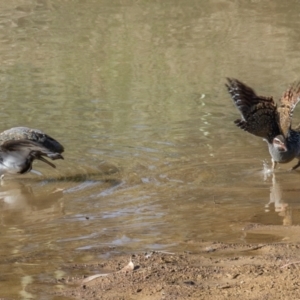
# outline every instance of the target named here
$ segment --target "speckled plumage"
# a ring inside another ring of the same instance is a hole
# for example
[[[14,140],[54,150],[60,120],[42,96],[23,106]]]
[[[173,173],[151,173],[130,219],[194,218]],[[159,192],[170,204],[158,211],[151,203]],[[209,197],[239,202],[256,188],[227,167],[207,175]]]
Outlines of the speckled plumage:
[[[37,143],[43,146],[49,150],[54,152],[61,153],[64,151],[64,147],[57,141],[51,137],[40,130],[36,129],[33,129],[25,127],[14,127],[12,128],[4,131],[0,133],[0,144],[1,144],[6,141],[13,140],[29,140]]]
[[[257,96],[253,89],[236,79],[231,78],[227,78],[228,83],[226,85],[229,93],[235,105],[243,117],[234,121],[235,124],[242,129],[252,134],[263,138],[267,141],[270,154],[271,153],[274,169],[277,163],[286,163],[296,158],[299,160],[298,164],[293,167],[294,170],[300,166],[300,131],[291,127],[293,111],[300,99],[300,82],[293,83],[284,93],[279,102],[279,106],[277,106],[272,97]]]

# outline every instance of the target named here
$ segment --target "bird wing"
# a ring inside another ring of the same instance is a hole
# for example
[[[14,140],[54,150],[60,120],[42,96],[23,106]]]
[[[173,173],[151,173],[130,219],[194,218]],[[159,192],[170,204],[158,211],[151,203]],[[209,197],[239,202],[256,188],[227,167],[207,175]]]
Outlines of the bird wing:
[[[18,152],[20,155],[24,157],[24,161],[26,161],[30,162],[30,166],[34,159],[36,159],[40,160],[46,163],[55,169],[55,165],[48,161],[44,158],[45,156],[53,160],[58,159],[63,159],[63,156],[59,153],[53,152],[38,143],[28,140],[8,140],[10,141],[6,141],[0,145],[0,150],[4,153]],[[21,172],[19,173],[23,173],[25,172]]]
[[[64,147],[57,141],[51,137],[40,130],[36,129],[33,129],[25,127],[14,127],[0,133],[0,141],[1,145],[4,142],[11,140],[29,140],[37,143],[43,146],[49,150],[53,152],[61,153],[64,151]]]
[[[277,107],[272,97],[257,96],[253,89],[249,87],[240,81],[236,79],[231,78],[227,78],[227,82],[226,86],[231,97],[235,105],[242,115],[242,119],[238,119],[233,122],[242,129],[254,135],[265,138],[270,142],[271,142],[276,135],[280,134],[280,129],[278,123],[279,118],[278,117]]]
[[[280,129],[284,137],[287,137],[288,133],[291,128],[292,118],[293,112],[296,106],[300,99],[300,81],[292,84],[284,93],[280,100],[280,105],[278,108]]]

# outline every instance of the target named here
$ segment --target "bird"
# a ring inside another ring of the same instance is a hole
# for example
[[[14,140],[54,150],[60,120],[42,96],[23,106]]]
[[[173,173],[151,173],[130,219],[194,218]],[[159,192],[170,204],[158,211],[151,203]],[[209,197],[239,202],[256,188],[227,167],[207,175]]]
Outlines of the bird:
[[[37,142],[33,141],[24,139],[18,140],[10,140],[3,142],[0,146],[0,176],[2,180],[5,173],[14,174],[23,174],[29,172],[32,168],[32,164],[34,160],[39,160],[46,163],[55,169],[55,165],[44,158],[47,157],[53,160],[58,159],[63,159],[63,157],[60,153],[52,151],[46,147]]]
[[[33,161],[36,159],[40,160],[55,168],[55,165],[44,158],[46,156],[53,160],[56,159],[63,159],[62,153],[64,152],[64,147],[57,141],[40,130],[26,127],[13,127],[0,133],[0,178],[3,179],[5,173],[11,173],[13,174],[18,173],[23,174],[31,170]]]
[[[64,152],[64,147],[57,141],[42,131],[38,129],[34,129],[26,127],[15,127],[8,129],[0,133],[0,146],[3,142],[11,140],[28,140],[33,141],[53,152],[62,153]]]
[[[227,82],[225,85],[236,107],[241,114],[241,118],[234,121],[235,125],[249,133],[262,138],[268,145],[269,152],[272,158],[272,169],[273,171],[278,163],[287,163],[296,158],[299,162],[291,168],[294,170],[300,166],[300,125],[292,130],[292,120],[293,112],[300,99],[300,81],[294,83],[289,86],[280,99],[278,104],[274,101],[273,97],[258,96],[253,89],[237,79],[231,78],[227,78]]]

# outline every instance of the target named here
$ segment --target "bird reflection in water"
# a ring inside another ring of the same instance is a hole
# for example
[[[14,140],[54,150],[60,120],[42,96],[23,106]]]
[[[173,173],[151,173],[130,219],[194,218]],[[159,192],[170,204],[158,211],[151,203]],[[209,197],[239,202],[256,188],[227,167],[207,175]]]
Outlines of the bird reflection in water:
[[[282,196],[282,190],[280,184],[276,181],[276,176],[273,172],[272,175],[272,184],[270,187],[270,200],[265,206],[265,210],[266,212],[270,212],[270,207],[273,203],[275,212],[277,212],[279,216],[283,218],[283,225],[292,225],[292,221],[291,208],[288,207],[288,203],[285,203]]]
[[[45,221],[45,220],[53,218],[55,216],[60,216],[64,214],[63,207],[63,202],[59,201],[63,196],[63,190],[59,189],[53,189],[55,190],[46,192],[45,190],[41,190],[33,192],[31,185],[27,185],[15,180],[1,181],[0,200],[0,207],[1,211],[0,218],[1,225],[7,226],[18,223],[29,222],[35,222],[41,220]]]

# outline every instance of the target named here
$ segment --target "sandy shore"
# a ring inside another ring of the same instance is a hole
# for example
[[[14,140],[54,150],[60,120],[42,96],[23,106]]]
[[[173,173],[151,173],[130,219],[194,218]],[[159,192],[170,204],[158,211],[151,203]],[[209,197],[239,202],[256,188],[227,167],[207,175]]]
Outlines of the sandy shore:
[[[299,243],[287,244],[264,244],[256,245],[213,243],[202,243],[198,253],[147,252],[128,255],[120,255],[112,257],[104,262],[85,265],[67,265],[63,268],[72,268],[78,274],[82,272],[82,276],[61,279],[56,282],[55,299],[140,299],[144,300],[175,299],[300,299],[300,247]],[[98,273],[105,274],[96,278],[88,277]]]

